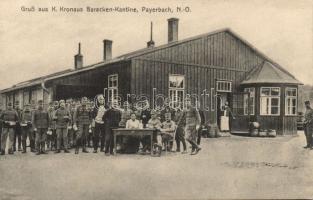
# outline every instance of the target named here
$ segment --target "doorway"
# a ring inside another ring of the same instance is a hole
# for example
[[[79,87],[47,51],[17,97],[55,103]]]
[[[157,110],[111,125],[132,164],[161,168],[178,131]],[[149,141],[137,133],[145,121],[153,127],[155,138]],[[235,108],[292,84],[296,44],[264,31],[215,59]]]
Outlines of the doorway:
[[[217,121],[217,123],[219,130],[221,127],[221,117],[223,114],[223,106],[224,106],[226,102],[228,102],[230,107],[232,107],[231,102],[231,93],[223,92],[218,92],[217,95],[217,102],[216,106],[217,106],[216,110],[217,118],[216,117]]]

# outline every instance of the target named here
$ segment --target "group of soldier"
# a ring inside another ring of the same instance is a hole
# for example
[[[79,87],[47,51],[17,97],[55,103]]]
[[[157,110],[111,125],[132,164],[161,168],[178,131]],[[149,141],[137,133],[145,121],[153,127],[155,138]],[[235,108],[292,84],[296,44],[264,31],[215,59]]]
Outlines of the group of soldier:
[[[93,147],[93,153],[97,153],[99,149],[107,155],[113,154],[113,129],[118,128],[152,128],[156,131],[153,139],[154,147],[164,148],[172,151],[174,141],[176,140],[177,147],[176,151],[180,152],[180,143],[184,144],[182,153],[187,153],[186,139],[191,145],[191,154],[195,155],[202,149],[199,147],[201,136],[201,125],[204,121],[203,113],[192,106],[190,99],[186,99],[186,110],[174,109],[167,105],[162,110],[158,111],[151,109],[148,103],[143,107],[139,109],[125,101],[120,108],[118,101],[114,100],[105,104],[105,100],[103,95],[98,95],[93,102],[86,97],[82,97],[79,101],[67,100],[53,101],[46,109],[43,101],[39,100],[36,105],[25,104],[23,109],[20,109],[17,101],[13,109],[13,104],[9,102],[6,109],[0,112],[1,135],[0,141],[1,156],[5,154],[7,139],[9,139],[8,146],[8,154],[13,154],[17,150],[23,153],[27,152],[27,145],[29,142],[30,151],[35,153],[36,155],[45,154],[49,151],[69,153],[71,148],[75,148],[75,154],[79,153],[80,147],[83,153],[89,153],[86,147]],[[127,149],[134,148],[140,153],[150,153],[150,141],[148,137],[136,138],[137,143],[136,148],[130,144],[135,140],[124,138],[118,140],[118,147],[116,150],[127,152]],[[158,145],[157,135],[161,135],[162,137]],[[140,126],[133,126],[138,119]],[[171,141],[164,146],[166,140]],[[138,142],[142,145],[140,149]]]

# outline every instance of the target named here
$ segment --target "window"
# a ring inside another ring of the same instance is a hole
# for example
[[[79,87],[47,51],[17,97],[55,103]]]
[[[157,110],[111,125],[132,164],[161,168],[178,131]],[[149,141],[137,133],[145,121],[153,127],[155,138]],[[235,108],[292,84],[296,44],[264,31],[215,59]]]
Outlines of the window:
[[[285,96],[286,101],[285,106],[285,115],[296,115],[297,113],[297,88],[288,88],[287,86]]]
[[[178,107],[183,108],[184,96],[185,83],[185,79],[183,75],[170,75],[169,78],[169,96],[171,103],[171,105],[175,105],[175,107]]]
[[[108,78],[108,101],[111,102],[115,99],[117,99],[118,95],[118,75],[116,74],[112,75],[109,75]]]
[[[245,88],[244,91],[245,92],[244,97],[244,115],[254,115],[255,105],[255,88]],[[249,95],[247,94],[245,93],[249,93]]]
[[[216,88],[217,92],[232,92],[232,82],[230,81],[220,81],[222,80],[216,82]]]
[[[280,115],[280,88],[276,87],[265,87],[261,88],[260,107],[260,114],[263,115]]]

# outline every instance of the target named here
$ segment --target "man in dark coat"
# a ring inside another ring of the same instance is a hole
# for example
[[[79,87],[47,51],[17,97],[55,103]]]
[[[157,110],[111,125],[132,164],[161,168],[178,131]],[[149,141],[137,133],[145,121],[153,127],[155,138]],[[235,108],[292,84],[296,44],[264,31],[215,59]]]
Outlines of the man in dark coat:
[[[312,147],[312,141],[313,123],[313,110],[310,105],[310,101],[305,101],[306,113],[305,111],[304,118],[304,131],[306,138],[307,145],[303,148],[307,148],[311,149]]]
[[[11,102],[9,102],[7,106],[7,109],[3,111],[0,117],[0,120],[3,126],[2,130],[1,139],[1,155],[4,155],[6,147],[7,139],[9,136],[9,141],[8,152],[9,154],[13,154],[13,146],[15,130],[15,127],[19,120],[18,115],[18,114],[13,108],[13,106]]]
[[[32,113],[30,108],[30,104],[26,104],[21,116],[21,121],[20,119],[21,124],[22,140],[22,145],[23,149],[22,153],[26,153],[26,146],[27,138],[29,138],[30,144],[34,144],[33,143],[34,140],[32,132]],[[32,153],[34,151],[34,147],[31,145],[31,149]]]
[[[16,149],[16,141],[18,144],[18,151],[22,151],[21,146],[21,137],[22,133],[20,132],[22,132],[20,124],[20,120],[19,123],[18,121],[15,127],[15,131],[13,147],[13,150],[15,153]],[[19,120],[21,119],[22,112],[22,108],[21,110],[19,103],[21,102],[17,101],[15,103],[15,109],[18,114]]]
[[[81,105],[77,107],[74,113],[73,122],[74,131],[75,130],[77,130],[75,145],[76,145],[75,150],[75,154],[78,154],[79,152],[79,147],[82,146],[82,152],[87,153],[89,152],[86,150],[87,136],[89,131],[89,127],[91,123],[91,115],[90,111],[87,107],[87,101],[88,101],[87,97],[83,97],[81,100]]]
[[[43,100],[39,100],[38,103],[38,109],[36,109],[33,113],[32,117],[32,121],[33,129],[36,134],[36,143],[37,151],[36,155],[45,154],[45,144],[47,133],[48,128],[49,126],[50,120],[48,112],[43,108]]]
[[[117,100],[113,100],[111,104],[109,109],[107,110],[103,116],[103,120],[105,123],[105,155],[110,156],[108,155],[113,154],[114,143],[113,138],[113,129],[119,127],[119,123],[121,119],[121,113],[119,109],[118,108],[118,104]]]

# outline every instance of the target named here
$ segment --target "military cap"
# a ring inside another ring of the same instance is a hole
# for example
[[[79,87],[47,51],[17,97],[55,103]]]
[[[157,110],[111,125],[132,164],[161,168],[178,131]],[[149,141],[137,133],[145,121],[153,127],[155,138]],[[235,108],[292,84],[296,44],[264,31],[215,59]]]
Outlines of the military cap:
[[[43,100],[39,99],[41,100],[38,100],[38,103],[43,103]]]
[[[157,113],[157,111],[156,110],[152,110],[151,113],[151,115],[156,115]]]
[[[7,106],[8,104],[8,106],[12,106],[12,102],[8,102]]]
[[[306,105],[310,104],[310,101],[305,101],[305,103]]]

